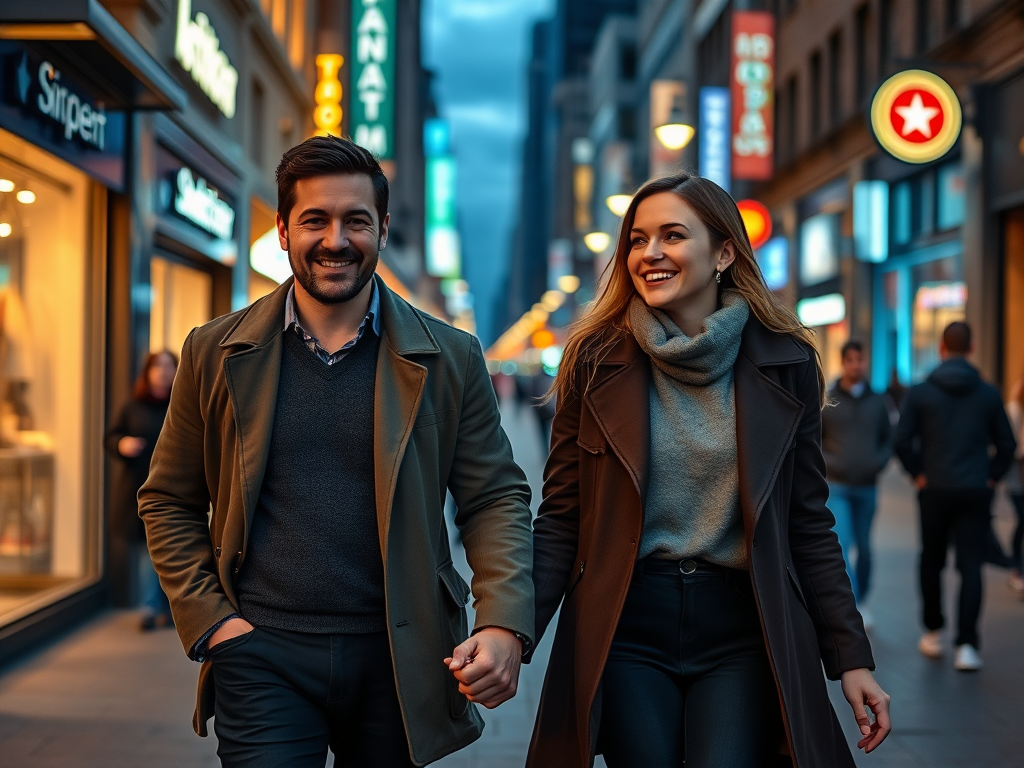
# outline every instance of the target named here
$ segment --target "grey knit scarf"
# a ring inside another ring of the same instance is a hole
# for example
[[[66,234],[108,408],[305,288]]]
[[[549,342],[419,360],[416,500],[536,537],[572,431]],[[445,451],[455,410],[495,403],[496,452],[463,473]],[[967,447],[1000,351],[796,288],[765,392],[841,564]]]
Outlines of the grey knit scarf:
[[[637,296],[629,307],[629,324],[639,345],[653,362],[650,399],[651,452],[650,474],[644,508],[644,526],[639,555],[671,559],[696,558],[734,568],[745,568],[747,564],[739,502],[733,370],[750,307],[736,291],[724,291],[721,308],[706,319],[701,334],[688,338],[664,312],[649,307]]]

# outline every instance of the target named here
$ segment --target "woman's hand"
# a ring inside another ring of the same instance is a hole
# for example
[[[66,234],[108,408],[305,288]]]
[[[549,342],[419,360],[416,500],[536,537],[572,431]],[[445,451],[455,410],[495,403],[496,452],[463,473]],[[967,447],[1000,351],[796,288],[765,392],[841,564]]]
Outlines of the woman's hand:
[[[890,696],[884,692],[875,680],[869,669],[859,668],[842,673],[841,683],[844,694],[853,709],[862,738],[856,745],[867,753],[874,750],[887,736],[891,730],[889,711]],[[872,723],[867,713],[868,708],[876,717]]]
[[[145,448],[147,443],[145,439],[139,437],[125,436],[120,439],[117,445],[118,451],[123,457],[132,458],[139,456]]]

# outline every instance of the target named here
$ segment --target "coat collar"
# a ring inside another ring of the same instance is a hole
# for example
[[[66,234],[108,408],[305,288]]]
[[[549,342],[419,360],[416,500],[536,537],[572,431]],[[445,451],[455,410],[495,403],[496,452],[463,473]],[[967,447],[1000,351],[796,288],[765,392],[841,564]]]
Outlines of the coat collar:
[[[807,362],[811,352],[790,336],[769,331],[752,313],[744,329],[734,374],[738,464],[741,505],[748,542],[781,468],[785,454],[794,441],[805,406],[779,384],[777,376],[768,368]],[[584,396],[608,443],[629,472],[641,500],[645,499],[650,459],[650,363],[631,333],[624,332],[599,364]]]

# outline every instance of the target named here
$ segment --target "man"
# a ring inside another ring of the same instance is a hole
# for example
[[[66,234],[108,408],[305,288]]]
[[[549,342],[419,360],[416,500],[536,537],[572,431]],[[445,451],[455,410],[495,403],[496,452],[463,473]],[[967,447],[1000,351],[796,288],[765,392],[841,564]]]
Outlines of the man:
[[[892,429],[886,403],[882,396],[872,391],[865,380],[866,362],[862,343],[851,339],[841,349],[843,375],[828,392],[834,406],[825,409],[822,415],[822,448],[826,464],[829,493],[828,505],[836,520],[835,530],[839,538],[856,599],[866,627],[874,623],[865,605],[869,589],[872,565],[870,535],[877,504],[876,484],[878,475],[886,466],[892,454]]]
[[[956,561],[961,577],[955,668],[965,672],[982,668],[977,625],[982,603],[981,566],[985,556],[994,486],[1011,464],[1016,445],[998,390],[985,382],[965,358],[973,351],[970,327],[964,322],[952,322],[944,331],[940,345],[941,363],[925,382],[907,390],[894,443],[897,454],[919,490],[922,548],[920,563],[920,585],[923,603],[923,620],[926,630],[919,643],[919,651],[929,658],[940,658],[943,653],[941,630],[943,626],[941,579],[951,535],[956,549]]]
[[[285,153],[278,169],[278,236],[295,276],[252,306],[194,330],[186,340],[166,422],[139,502],[152,555],[188,656],[203,663],[194,726],[202,736],[212,713],[224,766],[323,766],[330,747],[340,766],[406,766],[430,763],[478,738],[483,722],[470,701],[493,708],[515,694],[522,651],[533,633],[531,516],[527,480],[512,458],[478,341],[405,304],[373,273],[388,236],[388,182],[375,158],[344,138],[314,137]],[[459,507],[456,519],[473,573],[477,628],[468,640],[465,609],[470,590],[452,565],[443,510],[447,489]]]

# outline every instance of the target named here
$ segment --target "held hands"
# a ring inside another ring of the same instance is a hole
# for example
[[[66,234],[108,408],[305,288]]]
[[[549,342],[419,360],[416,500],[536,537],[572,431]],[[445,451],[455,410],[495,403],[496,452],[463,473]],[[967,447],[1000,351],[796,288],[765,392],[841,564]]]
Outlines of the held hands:
[[[891,697],[882,690],[868,669],[861,668],[848,671],[842,674],[841,683],[844,694],[853,709],[862,738],[856,745],[868,754],[879,746],[892,729],[889,714],[889,705]],[[872,723],[867,713],[868,708],[874,714],[875,718]]]
[[[118,451],[123,457],[132,458],[139,456],[145,448],[147,443],[145,439],[139,437],[125,436],[120,439],[117,445]]]
[[[490,709],[495,708],[515,695],[518,683],[523,648],[521,642],[512,631],[496,627],[486,627],[455,648],[452,656],[443,660],[459,682],[459,691],[471,701]]]
[[[237,617],[229,620],[219,627],[209,639],[207,643],[207,650],[211,650],[217,645],[222,642],[247,633],[253,631],[254,627],[248,622],[241,618]]]

